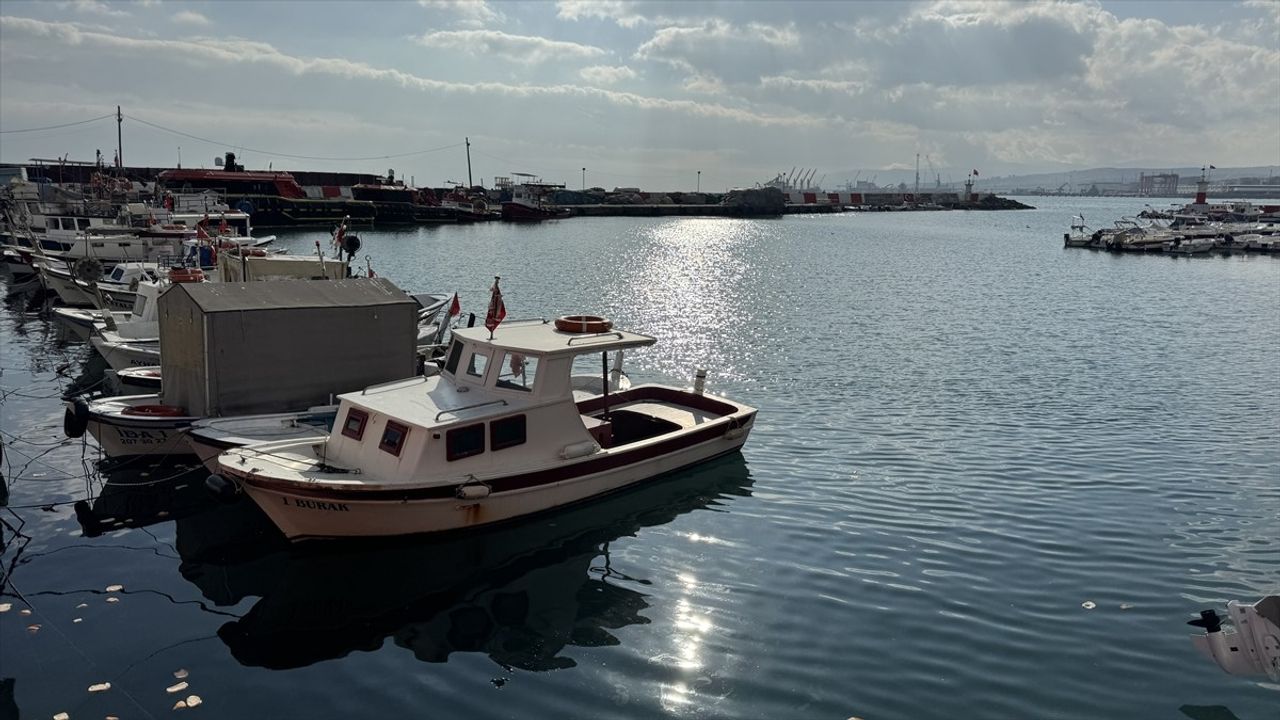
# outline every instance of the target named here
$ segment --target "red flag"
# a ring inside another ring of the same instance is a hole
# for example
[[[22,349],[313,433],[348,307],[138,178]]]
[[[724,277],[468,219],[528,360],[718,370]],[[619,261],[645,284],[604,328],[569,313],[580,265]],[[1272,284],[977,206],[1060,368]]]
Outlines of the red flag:
[[[221,219],[219,226],[219,234],[223,235],[227,234],[228,228],[228,224],[224,215]]]
[[[491,335],[506,316],[505,306],[498,283],[500,278],[495,275],[495,282],[491,290],[491,298],[485,320],[485,327],[490,331]]]
[[[447,314],[451,317],[459,315],[461,311],[459,299],[457,293],[455,292]]]
[[[196,234],[198,239],[205,240],[211,238],[205,230],[203,223],[197,223],[196,228]]]

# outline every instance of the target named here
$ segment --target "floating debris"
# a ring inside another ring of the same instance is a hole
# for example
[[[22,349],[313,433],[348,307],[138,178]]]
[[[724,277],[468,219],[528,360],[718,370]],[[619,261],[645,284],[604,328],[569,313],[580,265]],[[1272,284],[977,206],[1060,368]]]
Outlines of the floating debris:
[[[180,692],[188,688],[189,686],[188,682],[183,681],[169,687],[165,690],[170,694]]]
[[[1131,609],[1135,606],[1131,603],[1121,603],[1119,607],[1120,610],[1126,610]]]
[[[33,634],[37,632],[41,629],[41,624],[32,624],[27,627],[28,632]]]
[[[53,716],[53,720],[70,720],[70,715],[66,712],[60,712]]]
[[[1084,601],[1081,606],[1085,609],[1090,610],[1096,608],[1096,603],[1092,601]]]
[[[501,688],[507,683],[508,679],[504,677],[490,679],[491,684],[493,684],[495,688]]]
[[[102,683],[95,684],[88,687],[88,692],[92,693],[103,692],[108,690],[112,687],[110,682],[104,682]]]
[[[172,674],[177,679],[185,679],[189,674],[188,670],[184,669],[179,669]]]
[[[29,608],[22,608],[24,609],[20,610],[20,614],[24,616],[29,616],[32,614],[32,610]]]
[[[105,602],[112,603],[117,603],[120,601],[118,597],[108,597]]]
[[[186,703],[188,707],[194,707],[199,706],[203,702],[201,697],[197,695],[191,695],[186,698]]]
[[[76,623],[80,623],[84,620],[83,619],[78,617],[73,619],[73,624]]]
[[[0,613],[6,612],[10,611],[12,607],[12,603],[0,603]]]
[[[105,588],[106,592],[111,593],[122,591],[124,586],[119,584],[114,584]]]
[[[180,700],[173,706],[172,710],[187,709],[187,704],[184,700]]]
[[[82,602],[76,606],[76,609],[80,609],[88,607],[88,604]]]

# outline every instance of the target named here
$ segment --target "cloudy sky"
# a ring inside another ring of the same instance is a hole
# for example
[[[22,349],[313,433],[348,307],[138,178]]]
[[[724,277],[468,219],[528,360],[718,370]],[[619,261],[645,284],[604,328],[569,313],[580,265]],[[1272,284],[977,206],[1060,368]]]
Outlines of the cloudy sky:
[[[973,167],[989,175],[1101,166],[1280,165],[1280,0],[1197,2],[761,2],[727,3],[560,0],[554,3],[433,0],[414,2],[176,2],[172,0],[38,2],[0,0],[0,161],[67,155],[89,160],[99,147],[110,160],[117,135],[113,119],[29,133],[16,131],[98,118],[124,106],[124,157],[129,165],[173,165],[180,149],[184,165],[211,167],[214,155],[235,148],[248,167],[397,172],[424,185],[467,179],[462,139],[470,136],[475,182],[521,170],[578,187],[585,166],[587,185],[693,189],[700,171],[703,190],[750,184],[800,165],[844,180],[843,172],[912,167],[919,152],[944,176],[959,180]]]

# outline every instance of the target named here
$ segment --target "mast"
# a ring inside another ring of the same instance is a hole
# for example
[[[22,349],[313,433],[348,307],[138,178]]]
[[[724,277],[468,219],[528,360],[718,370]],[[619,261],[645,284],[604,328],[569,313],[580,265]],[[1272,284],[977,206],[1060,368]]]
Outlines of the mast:
[[[468,191],[472,186],[472,172],[470,155],[469,150],[470,146],[469,137],[464,137],[466,145],[466,153],[468,168]]]
[[[118,169],[122,172],[124,167],[123,163],[122,146],[122,132],[121,128],[122,124],[122,115],[121,108],[118,104],[117,109],[117,126],[118,136],[117,157]]]
[[[919,192],[919,184],[920,178],[919,174],[920,160],[920,155],[918,152],[916,155],[915,182],[915,189],[914,191],[917,195]]]

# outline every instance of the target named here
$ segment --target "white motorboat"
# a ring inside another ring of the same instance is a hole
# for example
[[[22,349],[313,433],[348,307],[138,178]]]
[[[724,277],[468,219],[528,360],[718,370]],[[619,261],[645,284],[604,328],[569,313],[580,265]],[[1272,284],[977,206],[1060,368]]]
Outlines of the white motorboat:
[[[691,391],[652,383],[576,400],[570,381],[575,356],[600,356],[603,376],[608,374],[608,353],[654,344],[653,337],[612,329],[608,321],[593,316],[575,316],[555,321],[514,322],[490,332],[484,328],[455,329],[443,371],[438,376],[392,382],[340,395],[336,424],[326,439],[253,444],[221,454],[218,473],[209,478],[210,489],[223,495],[242,488],[290,539],[399,535],[454,530],[500,522],[598,497],[739,449],[746,441],[757,410],[701,391],[702,376]]]
[[[1219,617],[1213,609],[1203,610],[1198,618],[1187,623],[1202,628],[1205,633],[1191,636],[1193,643],[1197,649],[1210,658],[1227,673],[1239,675],[1265,675],[1273,682],[1280,682],[1280,595],[1270,595],[1253,604],[1231,601],[1227,603],[1228,618]],[[1234,626],[1234,630],[1223,630],[1221,621],[1229,618]]]
[[[191,416],[182,408],[162,403],[159,394],[149,394],[105,398],[89,401],[78,399],[69,403],[64,416],[64,433],[69,437],[81,437],[87,429],[108,457],[179,454],[189,452],[185,439],[186,428],[199,417]]]
[[[160,365],[160,341],[130,341],[119,338],[115,333],[94,334],[89,338],[91,343],[112,369],[118,371],[131,368]]]
[[[1214,249],[1217,241],[1212,237],[1184,237],[1171,240],[1162,244],[1163,252],[1171,254],[1187,255],[1208,253]]]
[[[303,440],[321,440],[329,434],[337,412],[337,406],[317,406],[302,412],[255,415],[221,418],[209,418],[193,422],[187,433],[187,441],[192,451],[211,472],[218,472],[217,459],[219,455],[229,449],[256,443]]]
[[[162,387],[161,383],[162,379],[160,366],[138,366],[124,369],[107,371],[109,376],[113,376],[116,387],[124,394],[134,394],[158,392]]]

